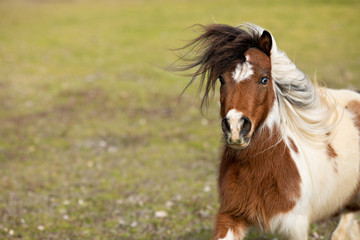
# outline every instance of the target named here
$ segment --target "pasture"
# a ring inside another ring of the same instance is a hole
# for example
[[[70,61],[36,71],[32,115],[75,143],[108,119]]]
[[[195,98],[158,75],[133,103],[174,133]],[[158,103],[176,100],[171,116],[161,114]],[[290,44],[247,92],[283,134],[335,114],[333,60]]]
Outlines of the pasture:
[[[216,182],[221,132],[217,96],[203,116],[199,108],[200,103],[196,97],[197,85],[193,85],[179,98],[190,78],[177,75],[164,69],[176,60],[176,54],[168,49],[181,47],[198,34],[190,26],[197,23],[206,24],[215,22],[236,25],[245,22],[253,22],[269,30],[275,37],[278,46],[303,70],[312,78],[329,87],[360,89],[360,16],[360,2],[355,0],[309,1],[262,0],[256,1],[168,1],[122,0],[90,1],[0,0],[0,231],[0,239],[211,239],[213,219],[218,207]],[[311,226],[311,239],[326,239],[337,224],[331,220]],[[276,236],[261,236],[254,230],[247,239],[274,239]]]

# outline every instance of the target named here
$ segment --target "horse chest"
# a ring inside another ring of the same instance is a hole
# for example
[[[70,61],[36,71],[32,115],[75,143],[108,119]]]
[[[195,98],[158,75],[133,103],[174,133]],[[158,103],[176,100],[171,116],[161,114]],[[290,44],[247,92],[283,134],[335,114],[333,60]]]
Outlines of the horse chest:
[[[219,211],[229,213],[235,216],[241,216],[246,218],[249,223],[257,223],[263,225],[268,226],[269,220],[278,213],[285,213],[291,210],[295,205],[297,200],[300,196],[300,176],[296,166],[290,155],[289,151],[282,142],[273,149],[263,153],[257,154],[247,151],[242,154],[230,149],[225,149],[220,169],[219,183],[221,207]]]

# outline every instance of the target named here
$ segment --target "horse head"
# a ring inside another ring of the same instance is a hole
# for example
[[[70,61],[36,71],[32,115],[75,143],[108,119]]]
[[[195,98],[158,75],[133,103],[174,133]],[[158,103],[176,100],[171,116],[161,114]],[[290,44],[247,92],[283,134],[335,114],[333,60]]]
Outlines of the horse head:
[[[248,30],[242,29],[220,24],[213,24],[215,25],[202,26],[204,30],[203,34],[183,48],[191,50],[180,59],[187,60],[191,63],[180,69],[181,70],[197,69],[193,75],[189,85],[199,76],[201,80],[200,88],[204,85],[206,85],[205,91],[202,102],[202,106],[207,105],[209,92],[214,91],[217,82],[221,82],[220,93],[220,104],[221,102],[220,114],[222,118],[222,128],[226,142],[231,147],[237,149],[241,149],[245,148],[250,144],[252,136],[262,125],[267,117],[275,100],[275,93],[271,70],[271,51],[273,42],[272,37],[269,32],[265,30],[260,34],[257,30],[249,28]],[[186,58],[190,56],[194,55],[194,57]]]
[[[272,41],[270,33],[265,30],[259,39],[257,45],[246,50],[241,58],[234,61],[224,72],[219,75],[219,80],[221,84],[220,91],[220,99],[221,107],[220,114],[222,118],[222,128],[226,142],[231,148],[241,149],[245,148],[249,145],[253,134],[264,122],[267,117],[275,99],[274,87],[272,82],[271,69],[270,53]]]

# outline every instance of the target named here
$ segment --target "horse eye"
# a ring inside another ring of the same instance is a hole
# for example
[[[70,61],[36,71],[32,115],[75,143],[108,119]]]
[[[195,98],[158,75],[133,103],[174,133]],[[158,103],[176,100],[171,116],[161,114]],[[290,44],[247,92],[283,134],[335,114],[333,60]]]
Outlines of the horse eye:
[[[267,84],[268,80],[268,77],[264,77],[263,79],[262,77],[261,84],[265,84],[263,85]]]
[[[218,78],[221,84],[224,84],[225,82],[224,78],[221,76],[218,77]]]

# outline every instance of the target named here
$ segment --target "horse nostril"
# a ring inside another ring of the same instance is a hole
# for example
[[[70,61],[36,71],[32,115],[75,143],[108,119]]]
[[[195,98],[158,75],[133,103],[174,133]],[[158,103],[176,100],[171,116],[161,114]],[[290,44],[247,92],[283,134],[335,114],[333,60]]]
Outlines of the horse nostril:
[[[242,118],[241,121],[243,121],[242,130],[241,128],[240,134],[243,136],[247,136],[251,129],[252,125],[250,119],[246,117]]]
[[[230,125],[227,118],[223,118],[222,121],[221,125],[222,127],[223,132],[226,134],[230,132],[231,131],[230,126]]]

